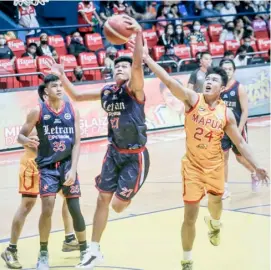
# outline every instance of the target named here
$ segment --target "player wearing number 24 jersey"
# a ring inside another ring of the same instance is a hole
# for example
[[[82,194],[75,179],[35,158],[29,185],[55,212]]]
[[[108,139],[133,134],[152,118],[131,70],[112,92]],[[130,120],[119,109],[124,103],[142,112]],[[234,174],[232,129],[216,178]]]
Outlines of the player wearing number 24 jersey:
[[[203,196],[207,193],[209,194],[208,203],[208,209],[211,215],[204,218],[209,230],[209,239],[212,245],[218,246],[220,242],[220,230],[221,226],[220,219],[222,211],[222,196],[224,189],[224,155],[221,145],[221,141],[225,132],[226,132],[243,156],[248,160],[255,169],[260,180],[267,181],[269,177],[265,169],[261,168],[258,163],[254,158],[252,152],[238,130],[234,115],[220,98],[220,94],[224,90],[228,80],[226,72],[220,68],[215,68],[207,74],[203,87],[203,94],[199,94],[185,87],[179,83],[173,78],[150,57],[146,41],[143,50],[143,60],[149,67],[162,81],[172,93],[175,97],[184,102],[185,108],[186,153],[182,160],[183,189],[184,209],[184,221],[182,227],[183,260],[181,266],[183,270],[193,270],[192,251],[193,244],[195,237],[195,225],[199,210],[199,203]]]

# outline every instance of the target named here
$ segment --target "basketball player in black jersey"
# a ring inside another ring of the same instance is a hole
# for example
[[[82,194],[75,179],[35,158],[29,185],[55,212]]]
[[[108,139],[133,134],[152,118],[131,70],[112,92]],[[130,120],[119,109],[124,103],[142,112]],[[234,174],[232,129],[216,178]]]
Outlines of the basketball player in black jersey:
[[[135,39],[136,45],[134,52],[133,59],[129,57],[121,57],[115,60],[114,77],[116,84],[107,85],[100,91],[91,91],[77,92],[65,75],[62,65],[54,64],[51,68],[51,73],[59,76],[64,86],[71,98],[78,101],[95,100],[101,100],[102,108],[108,113],[108,138],[110,143],[104,159],[101,173],[96,179],[96,186],[99,191],[99,195],[97,201],[97,205],[94,217],[91,250],[92,257],[84,265],[92,269],[103,261],[103,257],[100,251],[100,241],[107,222],[109,210],[109,206],[112,200],[112,208],[118,213],[122,212],[130,204],[132,199],[141,188],[147,176],[149,167],[149,157],[148,152],[145,146],[147,141],[144,108],[145,99],[144,90],[144,77],[142,65],[143,36],[141,27],[133,18],[126,17],[127,23],[130,24],[129,28],[134,30],[137,34]]]
[[[79,181],[77,175],[77,166],[80,150],[80,137],[79,112],[74,110],[71,103],[63,99],[63,85],[57,76],[53,75],[49,75],[44,78],[44,83],[40,85],[38,91],[41,98],[46,95],[48,99],[35,108],[30,111],[18,137],[18,142],[25,146],[37,148],[38,151],[36,161],[40,175],[40,194],[42,202],[42,211],[39,222],[40,242],[40,251],[37,266],[37,270],[45,270],[49,269],[48,241],[51,228],[51,218],[55,202],[55,196],[61,189],[66,200],[71,215],[73,220],[74,229],[80,246],[80,263],[76,268],[82,268],[82,263],[90,259],[91,255],[87,248],[85,222],[80,209],[79,198],[81,194]],[[28,137],[35,126],[36,126],[38,141]]]
[[[235,80],[234,75],[236,69],[234,61],[230,59],[220,61],[220,65],[226,72],[228,76],[228,82],[225,91],[222,92],[221,95],[222,100],[226,103],[227,107],[231,109],[234,115],[237,122],[238,128],[246,142],[248,141],[247,132],[248,105],[248,98],[247,94],[243,85],[239,82]],[[232,149],[236,156],[237,161],[250,171],[251,175],[252,187],[252,191],[257,192],[259,185],[259,181],[257,177],[254,169],[247,160],[243,157],[227,135],[225,134],[222,140],[222,147],[224,151],[225,165],[225,191],[222,198],[225,199],[231,195],[228,188],[228,170],[229,150]]]

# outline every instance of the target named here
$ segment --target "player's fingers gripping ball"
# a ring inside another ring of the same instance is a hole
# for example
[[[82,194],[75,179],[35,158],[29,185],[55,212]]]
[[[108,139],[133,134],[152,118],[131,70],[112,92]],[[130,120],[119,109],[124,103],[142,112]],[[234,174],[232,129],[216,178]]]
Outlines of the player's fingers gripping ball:
[[[104,34],[107,40],[111,43],[115,45],[122,45],[128,42],[131,36],[135,31],[135,29],[130,25],[133,25],[134,21],[135,20],[126,15],[122,14],[118,15],[114,15],[109,18],[108,19],[105,23],[104,26]]]

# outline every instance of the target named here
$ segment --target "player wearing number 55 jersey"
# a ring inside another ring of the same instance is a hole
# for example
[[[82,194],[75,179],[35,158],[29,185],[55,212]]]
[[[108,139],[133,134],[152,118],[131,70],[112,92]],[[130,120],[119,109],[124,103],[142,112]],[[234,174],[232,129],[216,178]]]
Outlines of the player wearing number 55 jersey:
[[[195,237],[195,225],[199,210],[199,203],[203,196],[207,193],[209,194],[208,203],[208,209],[210,213],[210,217],[206,217],[205,221],[209,229],[209,239],[211,243],[216,246],[220,244],[220,219],[222,211],[222,197],[224,189],[224,156],[221,144],[221,140],[225,132],[229,136],[240,152],[250,163],[255,169],[259,179],[266,181],[268,180],[267,172],[259,166],[258,162],[254,158],[252,152],[238,130],[234,115],[220,98],[220,93],[224,90],[228,80],[226,72],[220,68],[215,68],[207,74],[203,87],[203,94],[198,94],[191,90],[182,86],[173,78],[150,57],[146,44],[143,49],[143,57],[144,61],[149,67],[162,81],[168,88],[172,92],[175,97],[184,102],[186,114],[185,120],[186,142],[186,153],[182,160],[183,189],[184,209],[184,221],[182,227],[182,244],[184,253],[181,265],[183,270],[193,270],[192,251],[193,244]]]
[[[73,220],[74,227],[79,243],[81,255],[80,258],[80,263],[90,259],[91,255],[87,248],[85,225],[84,219],[81,213],[79,202],[80,192],[80,185],[77,176],[77,166],[80,150],[80,137],[79,116],[78,112],[73,110],[71,103],[63,99],[63,85],[57,76],[53,75],[49,75],[45,77],[43,84],[39,86],[38,92],[41,100],[45,94],[48,98],[38,106],[30,111],[18,137],[18,142],[26,146],[38,148],[36,162],[39,170],[40,178],[40,194],[42,202],[42,211],[39,222],[40,242],[40,251],[37,266],[37,270],[45,270],[49,269],[48,241],[51,228],[51,218],[54,206],[56,194],[61,190],[67,202],[68,208]],[[36,128],[39,141],[28,138],[28,136],[35,126]],[[81,263],[76,267],[81,268]]]
[[[131,202],[142,186],[147,176],[149,167],[149,157],[148,152],[145,146],[147,140],[144,109],[145,98],[144,91],[144,78],[142,66],[142,30],[139,24],[132,18],[126,17],[127,23],[130,24],[129,28],[137,32],[136,39],[136,47],[134,52],[133,59],[126,57],[121,57],[115,60],[114,76],[115,84],[106,86],[100,91],[93,91],[77,92],[64,74],[62,65],[54,64],[51,68],[51,72],[59,76],[68,93],[73,99],[78,101],[95,100],[101,100],[102,108],[108,113],[108,138],[110,143],[107,150],[103,163],[101,173],[96,179],[96,186],[99,191],[96,210],[94,217],[91,247],[92,256],[90,260],[85,262],[83,265],[92,269],[103,261],[103,257],[100,251],[99,243],[106,225],[109,211],[109,205],[112,200],[112,208],[119,213],[123,211]]]

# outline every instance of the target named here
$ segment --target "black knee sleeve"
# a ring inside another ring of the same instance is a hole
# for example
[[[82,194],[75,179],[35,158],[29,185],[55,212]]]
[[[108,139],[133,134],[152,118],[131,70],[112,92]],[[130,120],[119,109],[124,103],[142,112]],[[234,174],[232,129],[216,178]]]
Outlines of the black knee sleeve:
[[[66,199],[69,211],[72,217],[73,221],[74,230],[77,232],[82,232],[86,229],[85,222],[80,209],[79,198],[68,198]]]

